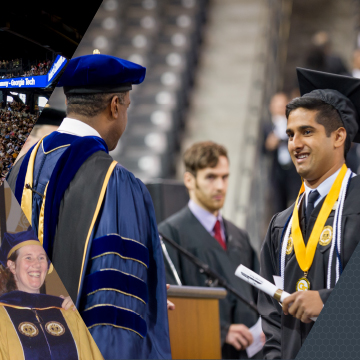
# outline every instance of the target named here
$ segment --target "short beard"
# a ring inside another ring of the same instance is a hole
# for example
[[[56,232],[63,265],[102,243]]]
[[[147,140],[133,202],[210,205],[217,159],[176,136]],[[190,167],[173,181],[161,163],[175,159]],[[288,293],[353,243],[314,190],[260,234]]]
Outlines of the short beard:
[[[199,202],[200,201],[209,211],[218,211],[223,207],[223,203],[221,207],[215,207],[209,206],[209,203],[204,203],[204,202],[200,200],[202,199],[197,198]],[[195,186],[197,190],[201,191],[201,190],[198,185],[196,176],[195,178]]]

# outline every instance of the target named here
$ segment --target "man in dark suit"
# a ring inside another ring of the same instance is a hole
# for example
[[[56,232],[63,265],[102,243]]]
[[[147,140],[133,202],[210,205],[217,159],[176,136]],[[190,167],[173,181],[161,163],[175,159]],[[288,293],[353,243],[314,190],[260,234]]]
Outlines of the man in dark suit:
[[[227,190],[229,173],[229,162],[227,152],[223,146],[210,142],[202,142],[194,145],[185,152],[184,159],[186,170],[184,177],[184,182],[189,192],[190,200],[187,206],[163,222],[159,226],[159,232],[172,239],[192,253],[221,275],[234,287],[240,291],[244,297],[250,301],[255,301],[255,294],[252,287],[238,278],[233,274],[240,263],[257,272],[258,261],[255,253],[250,244],[248,234],[244,231],[222,217],[220,211],[223,206]],[[229,293],[226,298],[220,301],[220,310],[222,353],[223,358],[247,358],[245,350],[253,341],[253,336],[249,330],[258,320],[257,314],[233,295]],[[206,277],[188,260],[179,254],[173,247],[166,246],[183,285],[200,286],[206,286]],[[168,266],[166,270],[167,282],[171,284],[176,284],[174,275]]]

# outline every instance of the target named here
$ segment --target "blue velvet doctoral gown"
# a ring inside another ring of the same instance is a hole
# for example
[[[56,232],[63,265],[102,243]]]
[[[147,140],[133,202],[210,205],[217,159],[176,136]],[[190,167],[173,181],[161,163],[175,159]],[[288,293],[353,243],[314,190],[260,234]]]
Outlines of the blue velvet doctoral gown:
[[[107,359],[152,358],[171,358],[166,301],[166,291],[164,266],[151,197],[142,182],[120,165],[113,162],[102,139],[95,137],[81,137],[55,132],[45,138],[34,155],[34,146],[24,158],[17,174],[15,194],[26,214],[23,192],[32,190],[31,218],[32,224],[66,287],[76,304],[89,330],[103,355]],[[28,182],[29,168],[33,173],[30,190],[24,187]],[[31,154],[33,154],[33,171]]]

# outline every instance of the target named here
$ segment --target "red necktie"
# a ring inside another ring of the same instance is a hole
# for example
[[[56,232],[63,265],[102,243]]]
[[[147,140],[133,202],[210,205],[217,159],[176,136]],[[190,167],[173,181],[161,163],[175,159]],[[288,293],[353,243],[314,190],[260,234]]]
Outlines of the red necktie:
[[[213,232],[214,230],[214,237],[222,247],[225,251],[226,249],[226,245],[221,232],[221,227],[220,222],[221,221],[217,220],[214,227]]]

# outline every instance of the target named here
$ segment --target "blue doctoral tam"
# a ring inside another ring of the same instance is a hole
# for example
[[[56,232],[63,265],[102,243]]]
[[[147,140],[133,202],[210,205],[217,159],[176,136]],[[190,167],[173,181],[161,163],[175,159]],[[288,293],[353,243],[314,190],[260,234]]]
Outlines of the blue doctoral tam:
[[[84,94],[114,92],[122,92],[131,90],[133,84],[138,84],[142,83],[145,77],[146,69],[139,65],[123,59],[112,56],[100,54],[93,54],[79,57],[72,59],[69,63],[59,81],[56,87],[64,87],[65,94],[78,93]]]
[[[4,233],[4,237],[2,240],[0,251],[0,260],[1,264],[5,267],[7,266],[7,261],[13,252],[22,247],[28,245],[34,244],[41,245],[35,233],[30,226],[27,231],[24,231],[16,233]]]

